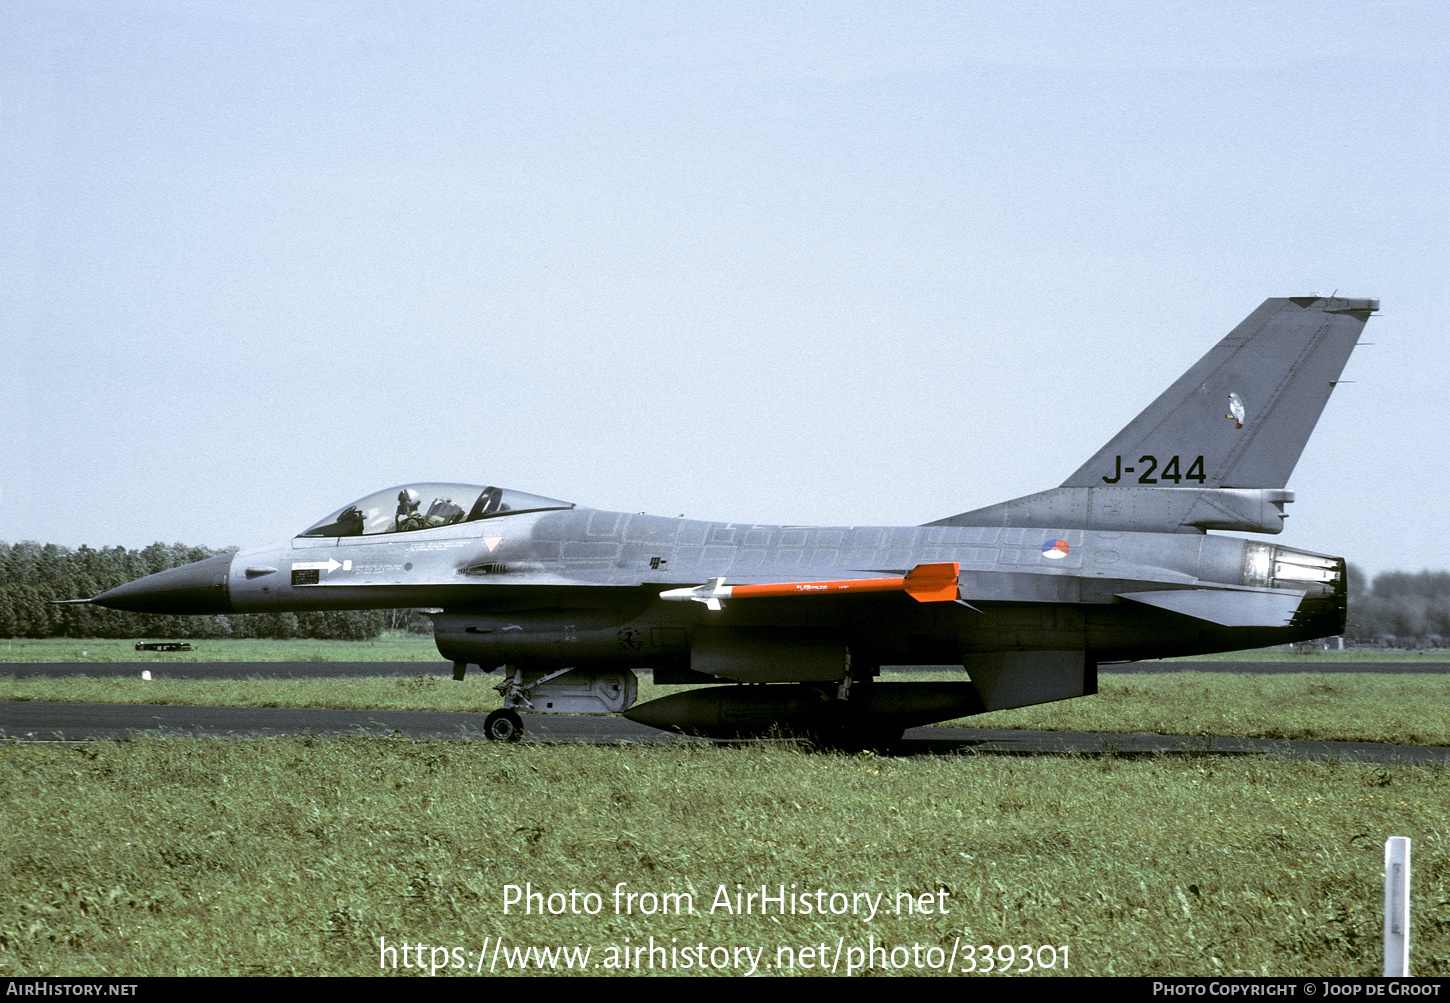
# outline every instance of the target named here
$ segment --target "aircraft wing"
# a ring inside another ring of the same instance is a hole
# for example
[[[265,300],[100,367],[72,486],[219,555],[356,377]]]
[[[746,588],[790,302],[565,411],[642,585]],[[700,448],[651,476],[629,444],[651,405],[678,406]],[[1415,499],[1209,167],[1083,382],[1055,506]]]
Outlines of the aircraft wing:
[[[1179,589],[1120,593],[1120,598],[1153,606],[1224,626],[1235,627],[1285,627],[1291,622],[1304,596],[1303,592],[1288,590]]]

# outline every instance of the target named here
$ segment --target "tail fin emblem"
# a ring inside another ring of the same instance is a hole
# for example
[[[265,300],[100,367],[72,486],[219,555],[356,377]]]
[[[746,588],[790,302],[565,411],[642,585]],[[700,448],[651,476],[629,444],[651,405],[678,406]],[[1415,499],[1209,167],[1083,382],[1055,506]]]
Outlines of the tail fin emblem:
[[[1225,418],[1234,420],[1236,429],[1242,429],[1245,416],[1245,409],[1242,399],[1235,393],[1231,392],[1228,396],[1230,413]]]

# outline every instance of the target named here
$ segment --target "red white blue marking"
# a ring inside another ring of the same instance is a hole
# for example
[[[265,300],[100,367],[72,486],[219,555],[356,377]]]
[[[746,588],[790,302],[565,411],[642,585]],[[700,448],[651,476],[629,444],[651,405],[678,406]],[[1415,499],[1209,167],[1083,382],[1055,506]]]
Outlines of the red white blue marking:
[[[1042,551],[1043,556],[1050,559],[1060,559],[1066,556],[1069,551],[1069,545],[1065,540],[1061,539],[1048,540],[1043,544]]]

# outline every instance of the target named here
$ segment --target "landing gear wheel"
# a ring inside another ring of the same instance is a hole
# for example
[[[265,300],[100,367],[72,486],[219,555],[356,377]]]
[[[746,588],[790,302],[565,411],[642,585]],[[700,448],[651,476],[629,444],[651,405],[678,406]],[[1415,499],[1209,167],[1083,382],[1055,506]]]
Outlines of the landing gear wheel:
[[[485,721],[485,732],[489,740],[515,742],[521,740],[523,732],[523,724],[518,714],[509,709],[498,709],[488,715]]]

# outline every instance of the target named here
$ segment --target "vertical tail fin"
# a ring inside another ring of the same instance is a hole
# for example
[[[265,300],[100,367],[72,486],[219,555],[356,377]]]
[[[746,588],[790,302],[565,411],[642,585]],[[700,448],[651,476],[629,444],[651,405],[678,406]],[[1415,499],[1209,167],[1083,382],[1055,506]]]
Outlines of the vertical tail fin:
[[[1283,489],[1370,314],[1378,309],[1378,300],[1301,297],[1268,299],[1058,488],[935,521],[926,525],[1031,527],[1201,533],[1214,529],[1280,533],[1292,492]]]
[[[1061,485],[1065,488],[1146,485],[1212,488],[1284,488],[1370,314],[1378,309],[1378,300],[1311,297],[1269,298]]]

